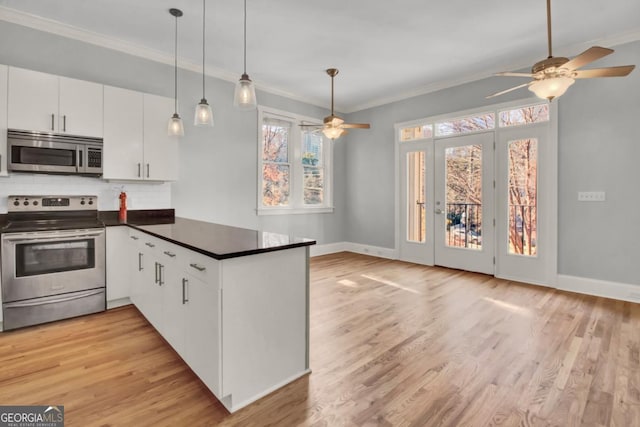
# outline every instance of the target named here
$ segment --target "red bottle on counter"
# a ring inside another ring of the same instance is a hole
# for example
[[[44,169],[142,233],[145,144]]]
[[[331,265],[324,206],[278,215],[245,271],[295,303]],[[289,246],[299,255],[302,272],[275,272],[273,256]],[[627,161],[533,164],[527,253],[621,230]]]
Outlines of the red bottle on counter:
[[[126,200],[127,196],[125,192],[121,192],[119,196],[120,202],[119,215],[118,217],[120,222],[126,222],[127,220],[127,213]]]

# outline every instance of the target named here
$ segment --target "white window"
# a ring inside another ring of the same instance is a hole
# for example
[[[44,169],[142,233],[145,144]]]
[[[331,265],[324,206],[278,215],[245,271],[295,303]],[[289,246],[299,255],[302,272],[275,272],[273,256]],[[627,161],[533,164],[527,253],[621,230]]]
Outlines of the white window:
[[[300,123],[322,125],[322,120],[301,116],[297,114],[259,107],[258,199],[257,204],[259,214],[280,214],[333,212],[331,188],[332,177],[331,170],[331,141],[324,137],[319,128],[301,128]]]

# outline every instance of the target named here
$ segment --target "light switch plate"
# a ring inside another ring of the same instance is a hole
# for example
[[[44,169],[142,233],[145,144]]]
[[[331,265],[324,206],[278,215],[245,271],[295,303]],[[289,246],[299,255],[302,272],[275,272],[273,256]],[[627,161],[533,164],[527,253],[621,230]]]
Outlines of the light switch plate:
[[[605,192],[578,192],[578,201],[595,202],[601,201],[605,201]]]

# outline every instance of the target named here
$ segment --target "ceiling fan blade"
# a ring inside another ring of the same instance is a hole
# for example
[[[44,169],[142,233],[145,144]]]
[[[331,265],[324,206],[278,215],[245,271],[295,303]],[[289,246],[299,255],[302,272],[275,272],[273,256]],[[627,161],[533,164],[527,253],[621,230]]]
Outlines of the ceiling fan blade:
[[[532,78],[534,74],[528,73],[506,72],[498,72],[500,73],[496,73],[495,76],[500,76],[519,77],[527,77]]]
[[[343,123],[340,127],[344,129],[351,128],[369,129],[370,128],[370,124],[355,124]]]
[[[574,58],[562,65],[562,68],[566,68],[570,70],[575,70],[583,66],[595,61],[608,55],[614,52],[614,50],[597,46],[593,46]]]
[[[487,99],[499,96],[510,92],[527,86],[531,83],[528,82],[505,90],[486,97],[486,99]]]
[[[604,68],[583,70],[579,70],[575,72],[576,74],[574,78],[579,79],[589,78],[604,77],[618,77],[627,76],[635,67],[635,65],[629,65],[627,66],[620,66]]]
[[[301,127],[313,127],[320,128],[324,126],[321,124],[305,124],[303,123],[298,125]]]

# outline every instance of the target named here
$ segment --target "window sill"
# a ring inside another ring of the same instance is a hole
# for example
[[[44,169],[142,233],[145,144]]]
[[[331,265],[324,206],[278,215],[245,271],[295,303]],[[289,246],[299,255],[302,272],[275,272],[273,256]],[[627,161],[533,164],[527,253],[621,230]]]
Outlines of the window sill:
[[[331,207],[310,207],[308,208],[287,208],[257,209],[257,213],[259,216],[264,215],[280,215],[303,214],[310,214],[333,213],[335,208]]]

